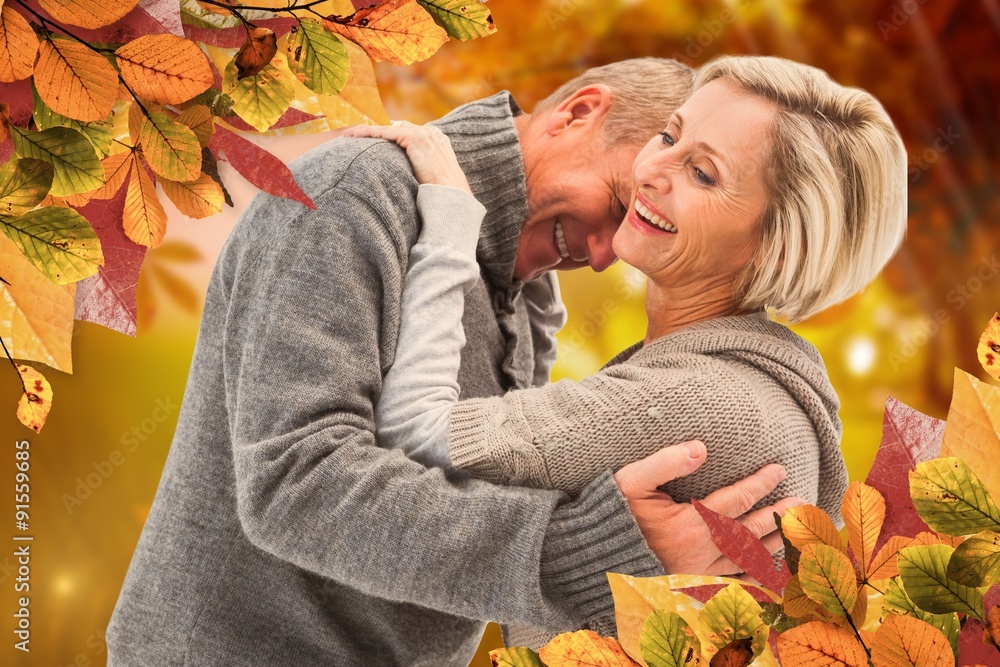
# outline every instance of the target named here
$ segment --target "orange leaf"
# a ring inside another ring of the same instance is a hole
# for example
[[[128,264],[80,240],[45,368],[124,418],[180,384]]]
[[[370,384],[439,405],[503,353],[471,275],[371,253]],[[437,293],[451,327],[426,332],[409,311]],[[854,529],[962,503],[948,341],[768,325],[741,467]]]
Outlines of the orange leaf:
[[[105,182],[103,186],[90,192],[75,195],[71,195],[66,198],[68,204],[75,206],[82,206],[95,199],[106,200],[114,198],[126,180],[133,162],[131,150],[112,155],[101,160],[105,176]]]
[[[955,659],[949,641],[940,630],[917,618],[904,615],[890,614],[876,633],[871,658],[874,667],[954,667]]]
[[[913,546],[914,539],[902,536],[893,536],[886,542],[873,559],[865,576],[866,581],[870,580],[889,579],[898,575],[897,555],[900,549],[907,546]]]
[[[192,130],[196,136],[202,148],[204,148],[208,146],[214,131],[214,118],[208,107],[203,105],[194,105],[184,110],[176,119],[179,123],[186,126]]]
[[[203,92],[213,84],[213,75],[206,54],[192,41],[172,34],[143,35],[125,44],[115,52],[122,77],[140,97],[162,104],[180,104]]]
[[[155,185],[143,167],[137,162],[130,176],[123,214],[123,225],[126,235],[135,243],[153,248],[159,246],[162,241],[166,228],[167,216],[157,196]]]
[[[110,24],[125,16],[138,4],[139,0],[39,0],[41,6],[59,22],[91,29],[102,27]]]
[[[376,61],[386,60],[395,64],[406,65],[429,58],[448,40],[447,32],[435,23],[432,16],[414,0],[390,0],[381,4],[365,8],[345,18],[326,19],[322,22],[328,30],[343,35],[360,46]]]
[[[554,637],[547,645],[538,650],[538,654],[547,667],[587,667],[592,666],[615,667],[636,667],[637,665],[624,651],[618,641],[612,638],[602,637],[592,630],[580,630],[575,632],[567,632]]]
[[[972,469],[995,502],[1000,502],[1000,466],[995,464],[1000,453],[1000,387],[981,382],[978,378],[955,368],[953,396],[948,416],[941,448],[941,457],[959,457]]]
[[[3,143],[7,138],[9,134],[9,105],[5,103],[0,103],[0,143]]]
[[[984,369],[995,379],[1000,380],[1000,314],[995,313],[981,336],[977,350],[978,357]]]
[[[838,531],[827,514],[814,505],[800,505],[787,510],[781,519],[781,530],[785,537],[797,548],[801,550],[808,544],[816,543],[829,545],[846,552]]]
[[[0,11],[0,82],[14,82],[31,76],[35,67],[35,59],[39,46],[39,42],[34,32],[23,16],[11,7],[4,5]]]
[[[210,216],[221,211],[225,202],[225,196],[221,186],[207,174],[203,173],[196,181],[180,182],[162,179],[160,183],[165,193],[183,215],[198,219]]]
[[[118,76],[114,68],[104,57],[78,42],[58,35],[54,35],[41,43],[34,75],[34,81],[38,94],[52,111],[79,121],[103,121],[109,116],[117,96],[118,88]]]
[[[26,365],[18,365],[17,369],[21,377],[24,389],[18,404],[17,416],[21,423],[38,433],[44,425],[51,407],[53,393],[50,384],[40,372]]]
[[[810,614],[819,608],[819,604],[807,596],[803,591],[797,574],[790,578],[784,590],[784,599],[783,601],[785,613],[789,616],[795,618],[802,618]]]
[[[849,485],[842,502],[841,509],[847,529],[850,543],[858,563],[858,570],[862,573],[866,572],[885,519],[886,507],[884,499],[876,489],[860,482],[854,482]]]
[[[257,74],[272,60],[277,51],[276,38],[275,33],[268,28],[255,26],[248,29],[246,40],[235,56],[235,61],[237,68],[237,78],[240,79]]]
[[[868,657],[862,644],[852,632],[828,623],[820,622],[811,622],[791,629],[779,635],[777,643],[779,659],[783,667],[802,667],[809,665],[828,667],[868,667]]]
[[[753,639],[748,637],[748,638],[737,639],[728,644],[717,652],[710,660],[710,667],[745,667],[753,661],[754,655],[751,646]]]
[[[184,181],[197,179],[201,172],[201,147],[197,137],[191,129],[162,113],[151,113],[142,123],[139,133],[139,142],[150,168],[159,176],[172,180]]]
[[[985,634],[986,636],[987,634],[991,642],[995,645],[1000,646],[1000,605],[992,607],[988,612]]]

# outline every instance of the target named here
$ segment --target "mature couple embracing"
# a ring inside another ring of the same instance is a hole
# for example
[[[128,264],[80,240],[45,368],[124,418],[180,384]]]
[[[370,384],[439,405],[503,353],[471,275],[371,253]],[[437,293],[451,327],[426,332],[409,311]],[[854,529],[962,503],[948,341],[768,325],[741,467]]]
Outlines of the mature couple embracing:
[[[766,307],[796,322],[859,292],[895,253],[906,231],[906,164],[903,144],[882,106],[865,91],[839,86],[819,70],[773,57],[725,57],[694,71],[672,60],[634,59],[588,70],[525,114],[507,92],[462,106],[429,127],[358,128],[308,153],[291,166],[317,210],[260,194],[231,233],[213,274],[176,434],[154,502],[108,630],[109,666],[345,665],[467,665],[489,620],[502,623],[508,645],[539,645],[556,632],[585,627],[615,632],[606,572],[735,574],[688,501],[693,498],[746,523],[773,551],[781,547],[771,512],[811,501],[836,517],[847,477],[840,451],[839,403],[816,348],[767,316]],[[552,269],[606,268],[619,257],[647,276],[647,336],[581,382],[547,382],[564,313]]]

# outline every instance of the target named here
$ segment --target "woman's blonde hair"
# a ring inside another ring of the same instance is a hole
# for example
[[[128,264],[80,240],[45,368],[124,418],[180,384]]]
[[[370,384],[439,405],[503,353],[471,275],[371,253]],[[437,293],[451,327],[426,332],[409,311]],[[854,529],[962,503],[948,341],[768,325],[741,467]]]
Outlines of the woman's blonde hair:
[[[771,132],[771,158],[765,177],[770,200],[762,218],[762,238],[755,256],[737,282],[737,295],[744,310],[758,310],[770,306],[793,324],[846,299],[863,289],[881,270],[902,244],[907,223],[906,154],[902,140],[882,105],[866,91],[837,84],[822,70],[776,57],[728,56],[711,60],[695,73],[694,90],[720,78],[775,105],[776,115]]]

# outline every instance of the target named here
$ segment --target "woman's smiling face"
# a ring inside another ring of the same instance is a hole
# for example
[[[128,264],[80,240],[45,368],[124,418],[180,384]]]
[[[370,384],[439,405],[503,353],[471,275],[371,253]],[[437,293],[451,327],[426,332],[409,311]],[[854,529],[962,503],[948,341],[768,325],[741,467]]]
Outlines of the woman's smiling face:
[[[760,237],[760,220],[768,202],[764,174],[770,154],[770,130],[775,117],[774,108],[765,100],[745,92],[723,79],[717,79],[700,88],[678,109],[663,132],[650,140],[638,155],[633,165],[634,189],[629,212],[614,237],[613,246],[618,256],[666,289],[689,287],[694,291],[731,283],[753,256]]]

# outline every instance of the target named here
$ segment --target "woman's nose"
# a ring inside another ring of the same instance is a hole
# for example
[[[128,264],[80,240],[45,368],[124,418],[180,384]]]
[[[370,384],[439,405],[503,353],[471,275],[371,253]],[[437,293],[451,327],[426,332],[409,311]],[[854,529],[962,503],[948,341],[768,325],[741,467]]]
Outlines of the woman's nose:
[[[636,187],[655,190],[662,193],[669,192],[671,188],[671,180],[678,166],[674,158],[662,152],[648,158],[635,167],[634,174]]]

